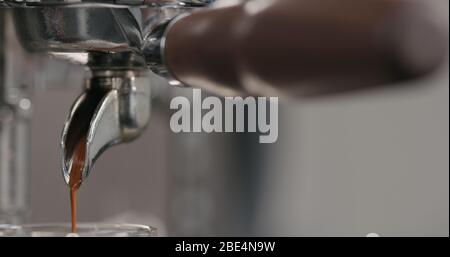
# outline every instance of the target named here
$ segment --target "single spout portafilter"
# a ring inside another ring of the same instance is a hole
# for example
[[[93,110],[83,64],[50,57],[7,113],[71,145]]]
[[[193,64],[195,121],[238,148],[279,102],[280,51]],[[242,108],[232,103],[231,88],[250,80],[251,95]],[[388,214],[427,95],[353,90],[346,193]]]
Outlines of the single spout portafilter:
[[[147,71],[144,67],[141,59],[129,51],[129,53],[99,53],[91,54],[88,66],[91,71],[91,77],[85,80],[85,90],[77,99],[71,108],[70,113],[64,125],[61,141],[61,147],[63,151],[62,165],[65,182],[69,183],[71,168],[73,164],[73,156],[77,143],[85,139],[86,143],[84,147],[85,157],[82,173],[82,180],[88,176],[91,166],[104,150],[115,144],[129,141],[139,136],[148,124],[150,116],[150,103],[151,95],[149,77]]]
[[[160,8],[114,8],[96,8],[74,5],[78,3],[96,4],[96,1],[67,2],[63,1],[46,1],[32,2],[28,1],[19,7],[14,9],[15,27],[21,43],[28,51],[49,53],[53,56],[88,66],[90,77],[85,80],[83,93],[77,98],[71,108],[63,129],[61,140],[62,158],[62,168],[65,182],[69,184],[72,168],[82,166],[80,183],[87,177],[96,159],[108,148],[116,144],[133,140],[143,132],[149,121],[151,104],[151,88],[146,63],[140,51],[145,32],[152,29],[152,22],[166,19],[180,12],[186,11],[193,7],[184,5],[180,8],[172,6],[167,12]],[[82,148],[83,160],[81,166],[75,155]],[[170,0],[168,1],[152,1],[162,3],[173,3],[178,1]],[[114,4],[123,4],[127,1],[114,1]],[[36,5],[37,7],[29,8],[25,5]],[[207,2],[207,1],[188,1],[183,2]],[[79,142],[83,142],[81,148]]]

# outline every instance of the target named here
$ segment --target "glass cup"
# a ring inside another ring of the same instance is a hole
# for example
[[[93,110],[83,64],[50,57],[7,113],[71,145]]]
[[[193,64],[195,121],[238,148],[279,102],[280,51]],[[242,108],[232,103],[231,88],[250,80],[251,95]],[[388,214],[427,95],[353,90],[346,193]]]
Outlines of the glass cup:
[[[157,235],[157,231],[156,228],[143,225],[131,224],[112,224],[90,223],[81,223],[77,224],[77,233],[71,233],[71,225],[62,223],[60,224],[54,223],[52,224],[36,224],[14,225],[0,225],[0,237],[153,237]]]

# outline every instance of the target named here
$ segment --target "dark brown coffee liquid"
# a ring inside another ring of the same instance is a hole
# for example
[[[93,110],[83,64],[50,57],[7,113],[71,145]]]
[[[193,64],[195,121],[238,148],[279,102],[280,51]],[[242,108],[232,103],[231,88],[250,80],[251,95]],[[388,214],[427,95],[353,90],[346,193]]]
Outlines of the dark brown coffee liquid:
[[[70,174],[69,185],[70,191],[71,213],[71,232],[76,234],[76,214],[77,206],[76,195],[77,191],[81,184],[82,178],[82,173],[85,161],[86,149],[86,136],[82,136],[75,146],[72,158],[72,164]]]

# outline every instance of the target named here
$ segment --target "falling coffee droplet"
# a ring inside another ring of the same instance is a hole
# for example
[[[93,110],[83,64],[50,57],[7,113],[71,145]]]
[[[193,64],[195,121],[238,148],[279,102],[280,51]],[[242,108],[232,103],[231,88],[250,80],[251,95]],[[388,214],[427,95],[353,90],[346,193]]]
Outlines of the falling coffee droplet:
[[[76,196],[78,188],[81,186],[83,168],[85,163],[86,147],[86,136],[82,136],[77,143],[74,149],[72,157],[72,163],[70,172],[69,185],[70,191],[71,213],[71,232],[76,234],[76,222],[77,198]]]

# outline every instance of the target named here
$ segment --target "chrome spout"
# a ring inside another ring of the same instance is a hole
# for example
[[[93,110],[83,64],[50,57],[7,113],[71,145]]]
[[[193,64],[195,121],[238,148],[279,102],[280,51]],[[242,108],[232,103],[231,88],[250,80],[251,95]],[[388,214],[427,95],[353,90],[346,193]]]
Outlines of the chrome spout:
[[[130,141],[139,136],[147,125],[150,115],[150,84],[147,74],[148,69],[143,56],[144,40],[161,21],[167,20],[182,13],[189,12],[198,7],[205,7],[212,0],[194,0],[116,1],[93,1],[89,0],[69,1],[60,0],[24,1],[0,1],[2,5],[13,7],[15,28],[21,43],[27,51],[46,53],[58,58],[87,66],[91,73],[91,77],[85,81],[85,90],[76,100],[71,108],[63,129],[61,140],[62,156],[62,167],[65,183],[69,182],[73,156],[77,143],[85,137],[85,157],[82,173],[82,179],[86,178],[96,159],[109,147],[116,144]]]
[[[85,160],[81,179],[87,178],[90,170],[97,158],[108,148],[116,144],[130,141],[138,137],[146,127],[150,119],[151,101],[150,83],[146,71],[139,68],[110,69],[105,67],[91,67],[92,77],[86,80],[85,86],[86,90],[77,99],[71,108],[69,115],[64,125],[61,139],[63,175],[66,183],[69,183],[73,153],[76,145],[82,137],[86,137],[85,154]]]

